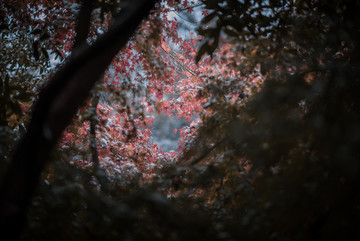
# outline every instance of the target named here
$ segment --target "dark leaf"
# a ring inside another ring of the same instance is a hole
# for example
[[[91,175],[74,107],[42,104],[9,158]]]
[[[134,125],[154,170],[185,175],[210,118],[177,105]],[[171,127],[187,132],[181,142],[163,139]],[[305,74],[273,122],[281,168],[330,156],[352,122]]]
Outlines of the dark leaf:
[[[49,60],[49,56],[46,49],[42,47],[41,50],[47,60]]]
[[[47,39],[51,36],[46,32],[42,34],[39,40],[42,41]]]
[[[40,29],[36,29],[32,31],[31,34],[35,34],[34,35],[42,33],[41,32],[41,30]]]
[[[197,64],[201,58],[205,53],[209,51],[209,46],[207,42],[205,42],[199,49],[195,60]]]
[[[38,41],[35,41],[32,46],[33,48],[33,53],[36,60],[39,60],[40,54],[38,49],[38,45],[39,45]]]

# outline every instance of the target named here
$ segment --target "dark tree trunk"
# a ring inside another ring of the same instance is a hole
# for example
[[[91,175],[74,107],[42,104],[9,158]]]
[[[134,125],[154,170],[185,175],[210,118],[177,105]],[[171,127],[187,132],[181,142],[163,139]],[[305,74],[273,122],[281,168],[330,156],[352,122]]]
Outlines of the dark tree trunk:
[[[91,89],[102,75],[114,57],[126,43],[142,20],[148,14],[155,4],[156,0],[139,0],[135,1],[129,1],[128,5],[123,8],[111,28],[91,46],[87,46],[85,40],[87,36],[91,6],[87,4],[87,8],[83,7],[79,15],[76,44],[70,59],[54,76],[40,93],[26,134],[19,144],[0,187],[0,223],[1,237],[10,240],[19,239],[24,223],[27,208],[44,166],[63,131],[68,125],[79,108],[90,94]]]

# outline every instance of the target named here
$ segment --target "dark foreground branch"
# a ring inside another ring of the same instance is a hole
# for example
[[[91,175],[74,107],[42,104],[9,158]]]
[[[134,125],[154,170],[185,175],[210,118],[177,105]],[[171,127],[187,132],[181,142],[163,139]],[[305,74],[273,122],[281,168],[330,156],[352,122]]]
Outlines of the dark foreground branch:
[[[9,237],[9,241],[18,239],[24,224],[26,209],[30,201],[42,170],[61,134],[76,113],[81,104],[86,100],[92,88],[111,62],[113,58],[126,43],[142,20],[155,4],[155,0],[137,0],[129,3],[126,7],[122,9],[112,28],[90,47],[82,44],[73,52],[72,57],[68,63],[56,73],[49,83],[41,92],[37,103],[34,109],[28,131],[18,146],[14,154],[13,159],[5,176],[0,188],[0,230],[3,237]]]

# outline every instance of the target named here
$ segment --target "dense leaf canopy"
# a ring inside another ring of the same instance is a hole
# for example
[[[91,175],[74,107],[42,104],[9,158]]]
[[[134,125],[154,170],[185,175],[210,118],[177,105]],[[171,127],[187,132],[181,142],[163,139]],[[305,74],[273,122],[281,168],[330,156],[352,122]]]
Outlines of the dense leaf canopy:
[[[27,193],[29,201],[23,201],[27,217],[25,222],[9,222],[6,227],[21,231],[11,234],[23,240],[317,240],[360,240],[360,234],[360,77],[360,2],[351,0],[335,1],[299,0],[244,0],[158,1],[152,11],[150,4],[139,10],[132,1],[94,1],[90,4],[74,1],[11,1],[1,2],[0,49],[1,53],[0,72],[0,172],[4,179],[0,204],[1,224],[7,223],[6,216],[18,221],[16,193]],[[152,121],[160,115],[182,119],[187,125],[173,131],[180,136],[179,150],[167,152],[153,142]],[[22,153],[19,143],[42,144],[33,161]],[[47,97],[46,93],[55,93],[63,87],[65,94],[54,94],[48,115],[38,111]],[[36,133],[36,119],[45,125],[35,143],[21,141]],[[84,97],[81,105],[66,99],[70,92]],[[21,189],[29,177],[36,185],[35,192]],[[19,155],[27,167],[13,168]],[[68,114],[73,109],[71,124],[58,115]],[[113,33],[122,28],[123,37]],[[46,159],[46,165],[40,165],[38,159]],[[92,81],[95,88],[83,87]],[[59,126],[59,135],[50,132]],[[21,225],[16,229],[10,224]],[[9,179],[11,171],[16,175]]]

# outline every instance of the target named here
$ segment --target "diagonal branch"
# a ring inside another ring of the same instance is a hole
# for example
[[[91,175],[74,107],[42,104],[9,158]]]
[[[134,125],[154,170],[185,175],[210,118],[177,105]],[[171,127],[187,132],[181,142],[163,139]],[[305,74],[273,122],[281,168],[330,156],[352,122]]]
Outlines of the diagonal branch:
[[[90,127],[90,142],[91,158],[93,165],[93,172],[100,186],[101,190],[102,191],[106,193],[108,191],[108,187],[107,182],[104,171],[100,165],[98,154],[96,139],[96,134],[97,116],[96,111],[97,113],[97,108],[99,101],[99,97],[100,96],[95,93],[93,93],[92,98],[90,112],[91,110]]]
[[[82,45],[73,52],[71,59],[53,77],[48,84],[41,92],[33,112],[28,131],[18,146],[0,188],[0,230],[3,237],[9,237],[13,240],[18,239],[24,224],[26,209],[30,201],[44,165],[66,126],[68,125],[80,106],[87,99],[92,88],[111,62],[113,58],[127,42],[142,20],[149,12],[155,4],[156,0],[136,0],[129,3],[116,20],[112,28],[91,46]]]
[[[93,0],[84,0],[79,13],[77,26],[76,27],[76,35],[74,44],[73,49],[74,49],[78,47],[82,44],[86,43],[86,40],[88,36],[91,23],[91,15],[93,7]]]
[[[192,70],[187,66],[183,63],[179,61],[179,58],[177,57],[176,56],[172,50],[166,51],[168,50],[165,50],[160,44],[160,48],[172,58],[180,67],[184,69],[189,73],[194,76],[197,77],[197,76],[193,70]]]
[[[95,176],[97,180],[100,185],[102,191],[106,191],[107,189],[106,181],[104,172],[100,167],[98,154],[96,140],[96,130],[97,118],[96,114],[97,108],[99,101],[99,96],[94,92],[91,97],[91,105],[90,110],[91,114],[90,123],[90,143],[91,157],[93,164],[93,171]],[[90,28],[91,22],[91,16],[93,5],[93,0],[84,0],[79,13],[75,42],[73,48],[74,51],[78,51],[75,49],[82,45],[85,46],[87,45],[86,40],[88,36]]]

